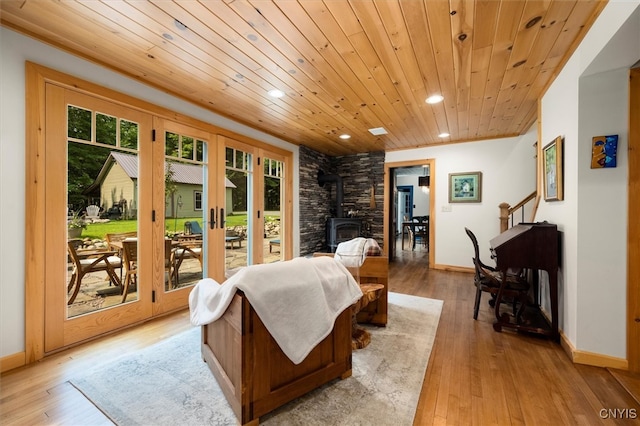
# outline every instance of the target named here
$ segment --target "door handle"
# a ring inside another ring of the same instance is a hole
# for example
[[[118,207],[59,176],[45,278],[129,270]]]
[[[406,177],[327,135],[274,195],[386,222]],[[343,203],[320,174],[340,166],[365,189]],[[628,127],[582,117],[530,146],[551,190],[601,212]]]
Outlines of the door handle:
[[[224,208],[221,208],[220,211],[220,227],[221,229],[224,228],[226,222],[224,212]]]
[[[216,220],[213,207],[212,209],[211,207],[210,212],[210,229],[214,229],[216,224]]]

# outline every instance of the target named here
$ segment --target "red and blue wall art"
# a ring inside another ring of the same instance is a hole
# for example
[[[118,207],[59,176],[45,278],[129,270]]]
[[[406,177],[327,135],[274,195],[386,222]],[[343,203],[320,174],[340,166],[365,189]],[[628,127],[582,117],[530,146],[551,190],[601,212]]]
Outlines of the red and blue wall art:
[[[592,138],[592,152],[591,167],[592,169],[601,168],[611,168],[616,167],[616,159],[618,140],[618,135],[610,135],[606,136],[597,136]]]

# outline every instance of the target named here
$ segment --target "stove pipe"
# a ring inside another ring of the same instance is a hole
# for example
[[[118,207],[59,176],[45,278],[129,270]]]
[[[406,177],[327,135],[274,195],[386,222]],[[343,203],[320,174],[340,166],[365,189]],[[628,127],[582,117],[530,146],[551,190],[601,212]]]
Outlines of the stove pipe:
[[[329,175],[325,174],[322,170],[318,170],[318,184],[322,187],[329,182],[336,182],[336,217],[341,218],[343,217],[343,197],[344,199],[343,190],[343,184],[342,177],[335,175]]]

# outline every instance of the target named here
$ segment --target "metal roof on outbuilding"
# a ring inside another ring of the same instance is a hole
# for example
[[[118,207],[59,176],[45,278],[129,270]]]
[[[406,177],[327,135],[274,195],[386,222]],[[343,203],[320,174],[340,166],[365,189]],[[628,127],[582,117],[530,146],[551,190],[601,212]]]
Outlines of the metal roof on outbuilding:
[[[132,179],[138,179],[138,156],[115,151],[112,151],[106,161],[99,173],[95,181],[91,186],[92,188],[99,185],[106,176],[113,163],[120,165],[127,175]],[[177,183],[203,185],[203,170],[202,166],[198,165],[179,162],[165,162],[165,171],[170,164],[173,175],[173,181]],[[225,187],[230,188],[237,188],[229,179],[225,177]]]

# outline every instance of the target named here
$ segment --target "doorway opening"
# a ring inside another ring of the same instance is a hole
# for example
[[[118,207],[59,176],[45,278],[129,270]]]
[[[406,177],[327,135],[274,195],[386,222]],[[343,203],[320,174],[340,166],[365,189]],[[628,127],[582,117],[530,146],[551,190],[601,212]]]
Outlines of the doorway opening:
[[[433,211],[435,196],[434,188],[435,184],[435,160],[427,159],[385,164],[385,208],[384,247],[391,262],[404,255],[405,256],[415,251],[428,252],[429,264],[433,264],[434,256],[433,244],[435,240],[433,230],[435,226]],[[413,225],[414,220],[424,225],[427,230],[417,239]]]

